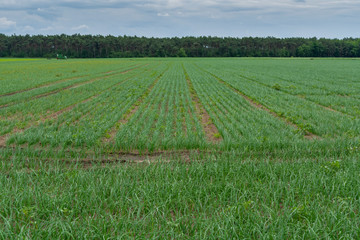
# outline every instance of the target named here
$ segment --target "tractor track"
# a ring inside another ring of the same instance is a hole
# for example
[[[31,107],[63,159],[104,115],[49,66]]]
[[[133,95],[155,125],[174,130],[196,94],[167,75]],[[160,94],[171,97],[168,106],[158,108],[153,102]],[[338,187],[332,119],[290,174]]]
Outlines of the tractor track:
[[[185,67],[182,64],[182,66],[186,80],[188,86],[192,101],[194,104],[197,116],[200,121],[202,126],[208,142],[214,143],[218,143],[222,141],[222,137],[216,138],[217,134],[219,135],[219,131],[215,125],[211,120],[211,118],[209,114],[205,109],[200,100],[197,94],[191,81],[190,77],[186,71]]]
[[[279,115],[274,111],[261,104],[254,99],[248,96],[219,77],[212,73],[208,71],[203,69],[195,64],[194,65],[204,72],[208,73],[220,82],[234,91],[244,98],[250,105],[257,109],[260,109],[265,111],[272,115],[274,117],[284,122],[288,125],[291,126],[296,129],[300,129],[300,127],[286,118]],[[321,137],[315,134],[308,131],[306,131],[305,134],[304,138],[310,140],[317,139],[321,139]]]
[[[33,124],[29,123],[27,128],[23,129],[19,129],[15,128],[11,132],[0,136],[0,147],[6,147],[6,142],[8,137],[16,133],[21,133],[25,131],[29,128],[34,126],[35,123],[37,125],[48,120],[54,120],[64,113],[70,111],[80,104],[82,104],[90,101],[94,99],[100,95],[108,90],[125,82],[134,77],[135,76],[131,76],[105,89],[100,92],[81,101],[71,105],[58,111],[54,113],[52,113],[44,117],[41,117],[40,121],[37,121],[33,122]],[[130,69],[120,73],[118,74],[123,74],[135,69]],[[146,66],[147,64],[146,65],[142,65],[142,66]]]
[[[117,127],[117,123],[121,123],[121,125],[125,125],[138,110],[140,106],[143,101],[149,94],[160,79],[169,68],[168,66],[160,75],[158,75],[154,81],[136,101],[132,104],[127,113],[126,112],[109,131],[109,138],[103,138],[101,142],[105,143],[109,143],[113,142],[115,138],[118,131]]]

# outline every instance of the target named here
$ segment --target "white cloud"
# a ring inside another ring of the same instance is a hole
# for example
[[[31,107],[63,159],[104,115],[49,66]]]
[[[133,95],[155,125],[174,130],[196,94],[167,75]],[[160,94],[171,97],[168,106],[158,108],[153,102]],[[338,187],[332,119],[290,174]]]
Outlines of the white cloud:
[[[73,27],[72,30],[88,30],[89,28],[90,27],[84,24],[82,25],[80,25],[76,27]]]
[[[8,29],[16,26],[16,22],[14,21],[9,20],[5,17],[1,17],[0,20],[0,29]]]
[[[357,14],[360,10],[360,0],[96,0],[0,0],[0,32],[7,34],[18,33],[41,34],[72,34],[76,32],[95,34],[162,36],[214,35],[212,36],[277,36],[282,37],[297,36],[354,37],[360,36],[356,30],[360,24],[360,19]],[[324,34],[320,34],[320,29]]]
[[[59,7],[63,7],[73,9],[81,9],[128,8],[137,9],[145,11],[152,10],[160,13],[165,12],[171,14],[172,11],[194,12],[201,16],[204,10],[233,11],[259,10],[264,11],[283,11],[301,9],[307,10],[312,9],[322,10],[339,8],[353,11],[354,7],[360,9],[360,4],[359,0],[273,0],[192,0],[107,0],[60,0],[56,1],[46,0],[0,0],[0,9],[25,9],[41,16],[48,17],[57,13],[56,11],[52,11],[51,8],[57,9]]]
[[[169,17],[170,16],[169,13],[158,13],[157,16],[164,17]]]
[[[31,26],[27,25],[25,26],[24,26],[22,30],[25,31],[29,32],[30,31],[34,31],[34,28]]]
[[[54,30],[54,28],[50,26],[44,28],[40,28],[39,30],[44,32]]]

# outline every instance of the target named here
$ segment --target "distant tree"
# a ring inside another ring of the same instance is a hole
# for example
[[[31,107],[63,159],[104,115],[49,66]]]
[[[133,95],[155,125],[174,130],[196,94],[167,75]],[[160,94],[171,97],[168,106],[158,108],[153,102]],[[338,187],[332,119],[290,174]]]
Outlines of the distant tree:
[[[180,48],[177,54],[178,57],[187,57],[187,55],[184,48]]]
[[[291,38],[276,38],[272,37],[260,38],[247,37],[243,38],[224,38],[207,36],[197,37],[151,38],[132,36],[119,36],[85,35],[75,34],[70,36],[65,34],[44,36],[42,35],[26,35],[22,36],[16,35],[7,36],[0,33],[0,57],[12,56],[15,57],[44,57],[60,53],[73,58],[139,57],[252,57],[288,57],[292,56],[299,57],[360,57],[360,39],[348,38],[343,39]]]

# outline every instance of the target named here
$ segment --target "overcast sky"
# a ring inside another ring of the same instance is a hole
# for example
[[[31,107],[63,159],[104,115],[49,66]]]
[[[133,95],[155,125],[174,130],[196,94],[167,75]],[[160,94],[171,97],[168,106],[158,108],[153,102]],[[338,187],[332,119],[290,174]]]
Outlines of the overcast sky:
[[[324,37],[331,38],[360,37],[360,0],[148,0],[11,0],[0,0],[0,32],[7,35],[16,34],[39,34],[48,35],[65,33],[70,34],[81,33],[79,34],[123,35],[155,37],[192,36],[203,36],[236,37],[253,36],[264,37],[268,36],[281,37]]]

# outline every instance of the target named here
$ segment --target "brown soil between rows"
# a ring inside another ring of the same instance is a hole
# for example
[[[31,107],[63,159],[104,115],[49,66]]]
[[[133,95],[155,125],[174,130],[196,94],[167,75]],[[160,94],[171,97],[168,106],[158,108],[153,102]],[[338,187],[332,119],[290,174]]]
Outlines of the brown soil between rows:
[[[80,162],[84,168],[95,166],[108,164],[127,163],[139,164],[144,163],[158,163],[156,162],[166,163],[170,162],[171,158],[179,160],[187,163],[190,162],[190,155],[191,155],[190,151],[180,151],[176,152],[170,151],[163,151],[144,155],[127,153],[119,154],[109,155],[107,159],[96,160],[88,159],[81,159]],[[72,163],[71,161],[68,163]]]
[[[84,103],[88,102],[97,97],[100,93],[86,99],[81,101],[81,102],[76,103],[69,106],[56,112],[49,115],[41,118],[41,121],[44,121],[52,119],[53,120],[57,119],[59,116],[65,112],[66,112],[70,111],[78,105]],[[20,133],[24,132],[27,128],[23,129],[15,129],[10,132],[10,133],[0,136],[0,147],[6,147],[6,145],[7,137],[11,135],[16,133]],[[126,79],[102,91],[103,92],[115,86],[116,85],[118,85],[129,79],[129,78]],[[126,72],[132,71],[130,70],[132,69],[125,71],[120,73],[120,74],[124,74]],[[30,127],[34,125],[29,123]],[[37,121],[33,123],[38,123],[38,121]]]
[[[324,109],[329,111],[343,115],[345,115],[349,117],[354,117],[353,115],[343,112],[340,111],[332,108],[328,106],[323,105],[319,103],[309,99],[302,95],[301,96],[299,95],[292,95],[303,99],[304,99],[311,102]]]
[[[82,86],[88,84],[90,84],[99,80],[102,80],[110,77],[115,75],[128,73],[129,72],[135,70],[137,67],[130,69],[121,72],[117,72],[109,74],[92,79],[88,81],[83,82],[66,87],[52,92],[37,96],[36,98],[39,98],[47,96],[58,93],[58,92],[69,89],[74,89]]]
[[[120,165],[126,164],[132,166],[146,166],[152,164],[165,163],[169,163],[172,161],[181,162],[185,164],[190,164],[192,160],[192,151],[182,150],[184,151],[164,151],[146,155],[141,155],[133,153],[121,153],[110,155],[104,158],[94,159],[90,157],[86,157],[72,160],[67,158],[63,159],[44,158],[38,159],[48,162],[52,162],[59,161],[65,164],[65,168],[61,169],[65,171],[75,167],[79,167],[85,170],[89,170],[95,167],[95,168]],[[16,172],[30,173],[39,170],[38,167],[26,167],[22,170]]]
[[[129,112],[124,115],[118,122],[109,132],[109,136],[105,137],[102,142],[105,143],[109,143],[114,141],[116,134],[117,133],[120,126],[119,123],[122,125],[126,124],[135,113],[138,110],[139,106],[139,105],[134,106],[136,107],[131,108]]]
[[[23,132],[25,129],[14,128],[11,132],[4,135],[1,135],[0,138],[0,147],[2,147],[3,148],[8,146],[6,144],[7,140],[7,139],[10,135]]]
[[[93,96],[92,96],[82,101],[69,106],[56,112],[51,114],[47,116],[42,119],[43,121],[53,119],[57,119],[62,113],[70,111],[78,105],[84,103],[88,102],[92,100],[98,96],[98,94]]]
[[[2,135],[4,136],[0,136],[0,147],[5,147],[6,145],[6,141],[7,135]]]
[[[189,87],[191,98],[194,104],[196,112],[201,122],[201,124],[204,130],[204,132],[208,141],[213,143],[217,143],[223,140],[217,128],[214,123],[213,124],[210,116],[202,105],[200,101],[194,88],[190,78],[185,69],[183,65],[183,67],[184,73],[188,87]]]
[[[292,96],[300,98],[313,103],[314,104],[326,110],[343,115],[351,117],[355,117],[353,115],[346,113],[340,111],[324,105],[310,99],[306,98],[307,97],[303,95],[293,94],[288,92],[280,89],[281,92],[288,94]],[[308,139],[312,139],[317,138],[315,139],[320,139],[321,137],[309,132],[308,131],[304,137]],[[262,85],[270,88],[269,86],[263,83],[257,81],[251,78],[247,77],[243,75],[239,75],[242,77],[249,80],[253,81]],[[298,128],[296,125],[288,121],[288,124],[293,125],[293,127]],[[239,91],[230,85],[228,83],[228,85],[236,91]],[[241,94],[243,95],[244,94],[240,92],[240,94]],[[282,80],[286,80],[287,81],[286,79],[282,79]],[[225,81],[224,83],[227,84]]]
[[[319,105],[322,107],[327,110],[338,113],[348,115],[344,113],[339,111],[327,106]]]
[[[128,78],[115,84],[97,94],[90,97],[78,103],[73,104],[66,108],[60,110],[56,112],[51,114],[52,115],[47,116],[41,120],[55,119],[63,113],[71,110],[77,106],[77,105],[88,102],[99,96],[102,93],[113,87],[123,83],[124,82],[130,79]],[[124,72],[121,72],[121,74],[126,74],[124,73],[128,72],[132,70],[128,70]]]
[[[316,103],[317,105],[329,111],[343,115],[351,118],[356,116],[354,116],[354,115],[343,112],[332,108],[328,106],[326,106]]]
[[[288,125],[291,126],[296,129],[300,129],[299,128],[297,125],[285,118],[280,116],[273,111],[261,104],[257,102],[239,90],[235,88],[231,85],[223,80],[217,76],[207,71],[206,72],[208,73],[218,80],[221,83],[227,86],[244,98],[250,105],[258,109],[261,109],[267,112],[276,118],[277,118],[283,121]],[[317,139],[321,139],[321,137],[310,132],[306,132],[304,138],[308,139],[309,140]]]
[[[63,79],[53,82],[52,82],[42,85],[39,86],[26,89],[20,90],[13,92],[0,95],[0,97],[11,96],[16,94],[25,92],[46,87],[59,83],[76,79],[83,77],[90,76],[88,75],[82,75],[80,76],[79,76]]]
[[[26,89],[24,89],[13,92],[0,95],[0,97],[11,96],[16,94],[25,92],[30,91],[36,89],[47,87],[59,83],[76,79],[88,76],[90,75],[80,75],[82,76],[77,76],[69,78],[61,79],[60,80],[48,83],[34,87]],[[104,74],[117,74],[116,71],[107,71],[109,72],[105,72]],[[125,71],[124,71],[119,74],[124,74],[134,69],[130,69]]]
[[[66,108],[60,110],[47,116],[43,117],[41,117],[40,121],[42,121],[42,122],[48,120],[53,119],[53,120],[58,118],[62,113],[72,110],[75,106],[81,103],[84,103],[89,101],[96,97],[97,96],[93,96],[89,98],[84,100],[79,103],[74,104]],[[15,129],[10,132],[10,133],[0,136],[0,147],[6,147],[6,141],[8,136],[18,133],[22,133],[23,132],[30,127],[34,126],[34,124],[38,124],[39,122],[39,121],[35,121],[33,122],[28,124],[26,128],[22,129]]]
[[[145,65],[139,65],[135,67],[131,69],[130,69],[120,72],[118,72],[95,78],[90,80],[75,84],[59,89],[46,93],[34,96],[27,100],[30,100],[37,99],[41,98],[56,94],[62,91],[70,89],[74,89],[82,86],[88,84],[90,84],[101,79],[105,79],[115,75],[124,74],[125,74],[138,68]],[[12,104],[9,104],[1,105],[0,108],[5,108],[16,104],[20,102],[16,102]]]
[[[104,137],[102,141],[104,143],[109,143],[114,141],[117,131],[118,133],[119,128],[121,125],[125,125],[130,119],[138,110],[142,102],[151,91],[159,80],[168,69],[168,68],[163,72],[161,73],[147,89],[135,102],[130,108],[128,112],[124,114],[122,118],[109,130],[108,135],[109,136]]]

